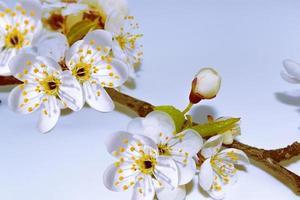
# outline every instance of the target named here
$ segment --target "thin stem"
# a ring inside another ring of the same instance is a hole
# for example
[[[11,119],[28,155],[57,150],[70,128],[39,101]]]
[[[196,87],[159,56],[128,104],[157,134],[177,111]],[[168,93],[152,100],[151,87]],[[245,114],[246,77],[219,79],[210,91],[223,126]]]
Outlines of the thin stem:
[[[184,115],[186,114],[190,111],[194,104],[193,104],[190,102],[187,106],[182,112]]]

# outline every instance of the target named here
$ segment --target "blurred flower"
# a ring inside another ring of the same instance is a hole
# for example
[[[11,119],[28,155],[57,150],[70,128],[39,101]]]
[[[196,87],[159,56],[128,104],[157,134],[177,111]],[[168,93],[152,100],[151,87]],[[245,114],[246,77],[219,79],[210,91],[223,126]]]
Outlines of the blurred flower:
[[[43,21],[46,26],[51,30],[55,31],[59,31],[67,35],[71,29],[74,25],[83,21],[90,21],[95,24],[96,28],[103,29],[108,15],[113,12],[117,12],[124,13],[126,16],[128,13],[128,6],[126,0],[41,0],[43,4]]]
[[[109,31],[113,34],[113,40],[116,45],[114,45],[113,52],[116,57],[120,58],[126,62],[130,66],[131,72],[131,76],[134,76],[135,72],[135,66],[140,64],[143,56],[142,47],[138,42],[143,35],[139,33],[136,33],[139,28],[139,24],[135,22],[133,16],[127,16],[119,12],[114,12],[109,16],[107,21],[105,25],[105,29]]]
[[[182,193],[178,190],[174,189],[178,187],[178,171],[174,160],[168,157],[159,155],[159,151],[156,144],[149,138],[139,135],[134,135],[124,132],[117,132],[119,133],[112,134],[106,143],[108,152],[118,159],[118,161],[112,165],[105,171],[103,179],[105,187],[113,191],[126,191],[129,189],[133,189],[133,194],[132,199],[149,200],[153,200],[156,193],[157,199],[166,199],[177,200]]]
[[[299,84],[300,82],[300,64],[292,60],[291,60],[288,59],[283,61],[283,65],[284,67],[282,71],[281,70],[281,75],[284,80],[290,83]]]
[[[178,169],[179,177],[178,185],[184,185],[190,182],[193,178],[196,172],[196,165],[193,157],[197,155],[201,148],[203,143],[201,136],[195,131],[190,129],[185,130],[180,133],[176,133],[175,125],[173,119],[167,114],[163,112],[159,111],[153,111],[144,118],[136,118],[129,124],[128,129],[129,133],[140,134],[149,137],[154,141],[157,146],[160,155],[171,158],[176,164]]]
[[[236,180],[236,171],[235,164],[239,165],[248,164],[249,162],[247,155],[243,152],[239,150],[231,148],[220,151],[223,141],[222,135],[218,135],[213,137],[212,137],[204,143],[203,147],[201,151],[201,155],[204,160],[200,168],[199,175],[199,183],[202,188],[209,193],[210,196],[215,199],[220,199],[224,198],[225,194],[223,189],[223,185],[234,183]]]
[[[40,118],[38,124],[38,130],[44,133],[50,131],[56,124],[60,115],[61,108],[69,107],[71,110],[77,111],[81,109],[83,105],[82,91],[80,85],[69,71],[62,71],[60,65],[50,58],[37,56],[32,54],[20,54],[15,56],[10,63],[10,69],[13,75],[24,83],[21,85],[16,87],[9,95],[9,107],[16,112],[23,114],[28,114],[40,110],[41,112]]]
[[[41,16],[41,9],[40,4],[32,0],[19,2],[14,9],[11,9],[2,2],[0,2],[0,36],[1,40],[0,45],[0,75],[11,75],[8,65],[13,56],[29,47],[33,46],[33,40],[37,37],[39,32],[42,27],[40,22]]]
[[[73,45],[66,54],[65,63],[67,67],[82,85],[84,97],[87,103],[93,108],[99,111],[106,112],[112,111],[114,108],[114,103],[103,87],[115,88],[121,86],[128,78],[128,72],[127,65],[120,60],[112,57],[110,54],[112,47],[112,37],[109,32],[102,30],[97,30],[87,34],[84,39],[76,42]]]
[[[190,95],[190,101],[193,105],[204,99],[211,99],[215,97],[219,91],[221,84],[221,78],[219,74],[214,69],[210,68],[202,68],[198,73],[192,83],[192,89]]]

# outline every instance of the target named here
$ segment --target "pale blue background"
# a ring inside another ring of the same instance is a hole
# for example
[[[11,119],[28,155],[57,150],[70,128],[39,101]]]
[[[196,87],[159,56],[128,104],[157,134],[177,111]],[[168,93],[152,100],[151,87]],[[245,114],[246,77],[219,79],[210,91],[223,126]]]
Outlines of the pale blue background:
[[[186,104],[192,78],[201,66],[214,65],[223,76],[222,90],[214,101],[207,101],[191,110],[197,120],[203,121],[203,116],[210,114],[242,117],[242,127],[243,133],[239,140],[249,144],[267,148],[281,147],[300,139],[300,98],[289,98],[277,93],[300,88],[300,85],[291,85],[281,80],[279,73],[282,66],[281,63],[284,58],[290,58],[300,61],[300,1],[296,0],[177,0],[130,0],[131,11],[140,23],[144,34],[145,60],[137,79],[137,88],[133,90],[125,90],[125,92],[158,105],[171,104],[183,109]],[[78,113],[66,114],[60,120],[55,130],[45,135],[38,133],[35,128],[37,115],[23,116],[12,113],[7,107],[6,99],[8,88],[3,88],[0,93],[0,98],[4,101],[0,108],[0,200],[89,200],[112,199],[130,199],[130,193],[114,193],[107,190],[102,183],[102,173],[109,164],[115,160],[107,154],[102,141],[112,132],[125,129],[131,117],[117,112],[102,114],[87,108]],[[300,199],[275,179],[254,166],[248,166],[248,173],[240,172],[239,183],[228,189],[227,200],[261,200],[265,199],[292,200]],[[198,186],[190,184],[188,199],[207,199],[199,193]],[[300,161],[288,167],[300,175]]]

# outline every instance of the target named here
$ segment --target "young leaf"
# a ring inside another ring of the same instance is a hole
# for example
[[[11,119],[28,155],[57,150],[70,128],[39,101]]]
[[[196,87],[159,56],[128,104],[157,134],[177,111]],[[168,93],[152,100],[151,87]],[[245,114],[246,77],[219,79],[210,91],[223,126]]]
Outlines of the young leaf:
[[[68,33],[67,36],[69,44],[71,45],[77,41],[81,39],[89,32],[93,30],[97,26],[95,22],[90,21],[86,20],[82,20],[84,21],[81,21],[72,26],[72,27]]]
[[[181,131],[185,121],[185,117],[183,113],[179,110],[176,108],[172,106],[168,106],[169,105],[165,106],[158,106],[154,108],[154,110],[161,111],[166,113],[170,115],[172,118],[175,124],[177,133]]]
[[[207,137],[212,136],[217,134],[222,133],[232,128],[234,125],[240,121],[240,118],[228,118],[230,119],[226,119],[219,121],[217,121],[209,122],[205,124],[201,124],[191,127],[191,129],[193,129],[199,133],[202,137]]]

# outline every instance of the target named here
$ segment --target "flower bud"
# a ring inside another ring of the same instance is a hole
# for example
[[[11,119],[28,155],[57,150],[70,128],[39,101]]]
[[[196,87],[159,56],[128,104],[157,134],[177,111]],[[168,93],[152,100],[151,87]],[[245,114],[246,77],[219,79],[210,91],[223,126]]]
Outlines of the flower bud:
[[[221,82],[221,78],[219,74],[214,69],[210,68],[202,68],[196,76],[192,83],[192,87],[190,95],[190,102],[194,104],[195,104],[204,99],[210,99],[214,98],[217,94],[220,88]]]

